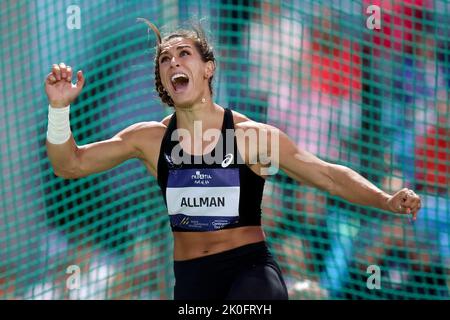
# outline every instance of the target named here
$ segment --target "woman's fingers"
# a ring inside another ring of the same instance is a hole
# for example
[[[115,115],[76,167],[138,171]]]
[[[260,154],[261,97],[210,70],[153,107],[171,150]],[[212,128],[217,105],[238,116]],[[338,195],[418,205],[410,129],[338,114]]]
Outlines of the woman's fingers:
[[[49,84],[53,85],[57,81],[53,73],[54,72],[50,72],[47,76],[46,78],[46,82]]]
[[[59,65],[60,72],[61,74],[61,78],[62,80],[66,80],[67,78],[67,68],[66,66],[62,61]]]
[[[69,66],[67,66],[66,71],[67,69],[67,73],[66,80],[69,82],[71,82],[72,78],[72,68]]]
[[[53,64],[52,68],[52,72],[54,76],[57,81],[61,80],[61,77],[60,68],[58,64]]]
[[[85,79],[82,71],[80,69],[77,73],[77,80],[76,87],[79,93],[81,91],[85,83]]]

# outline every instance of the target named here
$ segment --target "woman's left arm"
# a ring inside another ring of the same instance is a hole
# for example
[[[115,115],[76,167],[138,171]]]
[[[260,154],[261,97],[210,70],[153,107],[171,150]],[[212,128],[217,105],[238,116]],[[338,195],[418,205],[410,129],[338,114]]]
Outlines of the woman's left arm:
[[[297,147],[289,137],[279,129],[265,124],[264,129],[277,136],[276,139],[266,139],[269,143],[265,152],[271,154],[272,166],[277,165],[292,178],[302,183],[321,189],[355,204],[369,206],[401,214],[412,214],[415,221],[417,213],[421,206],[421,199],[414,191],[404,188],[392,195],[381,190],[369,181],[353,170],[344,166],[330,163],[322,160],[310,153]]]

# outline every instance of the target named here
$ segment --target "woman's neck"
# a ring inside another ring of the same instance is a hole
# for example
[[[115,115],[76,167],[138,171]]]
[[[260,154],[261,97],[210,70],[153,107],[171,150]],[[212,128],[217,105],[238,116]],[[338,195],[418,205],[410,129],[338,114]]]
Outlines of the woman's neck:
[[[220,134],[222,126],[224,114],[224,109],[218,105],[211,102],[190,108],[176,108],[177,120],[177,129],[184,129],[188,130],[189,134],[187,137],[184,132],[179,132],[180,136],[180,141],[182,148],[190,154],[197,155],[205,154],[210,152],[217,142],[216,140]],[[205,138],[205,131],[213,129],[217,131],[209,131],[208,136],[209,138]],[[209,136],[212,134],[215,137],[212,144]]]
[[[197,104],[191,107],[183,108],[175,108],[177,116],[177,129],[186,129],[193,133],[195,123],[199,124],[199,122],[204,130],[211,128],[215,128],[220,129],[222,124],[223,115],[224,109],[211,101],[211,102]]]

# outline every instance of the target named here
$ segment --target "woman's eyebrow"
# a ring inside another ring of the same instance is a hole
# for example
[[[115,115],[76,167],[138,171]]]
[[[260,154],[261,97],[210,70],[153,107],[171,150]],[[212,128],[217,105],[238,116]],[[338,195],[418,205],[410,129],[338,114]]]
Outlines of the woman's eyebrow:
[[[179,50],[185,48],[191,48],[191,46],[189,45],[179,45],[181,46],[177,46],[176,50]],[[168,53],[168,50],[167,49],[163,49],[165,50],[161,51],[160,55],[162,55]]]

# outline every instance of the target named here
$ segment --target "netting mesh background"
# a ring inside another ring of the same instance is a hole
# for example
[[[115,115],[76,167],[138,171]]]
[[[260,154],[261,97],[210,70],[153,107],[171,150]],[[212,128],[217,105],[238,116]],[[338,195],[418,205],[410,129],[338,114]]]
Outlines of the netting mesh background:
[[[262,1],[240,0],[205,1],[9,0],[0,2],[1,48],[0,139],[0,299],[169,299],[173,298],[172,239],[166,209],[155,180],[137,160],[129,161],[112,170],[77,180],[65,180],[54,175],[46,154],[47,104],[43,82],[53,63],[63,62],[85,73],[87,84],[71,109],[71,128],[79,146],[108,138],[135,122],[159,120],[172,111],[161,104],[154,88],[154,35],[136,21],[136,17],[145,17],[159,26],[176,26],[189,19],[201,22],[215,48],[219,64],[213,85],[216,102],[283,130],[301,147],[326,160],[351,167],[388,192],[394,192],[405,186],[415,189],[423,198],[423,208],[416,223],[412,223],[405,217],[351,204],[323,192],[299,184],[282,173],[267,180],[263,202],[263,222],[268,242],[282,269],[292,299],[448,299],[450,287],[450,125],[449,102],[450,72],[450,2],[418,0],[396,1]],[[380,29],[368,28],[366,7],[373,4],[381,9]],[[368,286],[370,265],[379,267],[381,277],[379,289]],[[78,289],[71,286],[74,267],[80,278]]]

